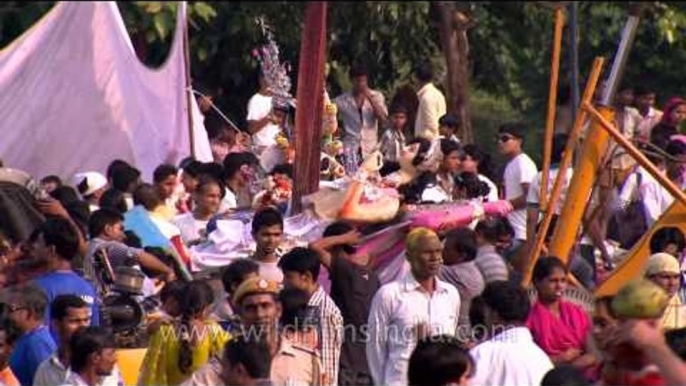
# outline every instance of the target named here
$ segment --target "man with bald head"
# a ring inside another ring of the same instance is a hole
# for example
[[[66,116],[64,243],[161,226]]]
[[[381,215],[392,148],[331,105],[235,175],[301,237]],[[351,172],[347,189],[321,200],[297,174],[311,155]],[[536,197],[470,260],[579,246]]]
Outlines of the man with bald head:
[[[381,287],[373,298],[369,318],[369,338],[366,345],[367,357],[371,374],[376,385],[406,385],[408,361],[417,341],[425,337],[445,334],[455,336],[460,308],[460,298],[457,289],[451,285],[438,279],[437,276],[442,265],[442,255],[443,247],[436,233],[426,228],[416,228],[410,232],[406,240],[406,257],[412,269],[402,278]]]

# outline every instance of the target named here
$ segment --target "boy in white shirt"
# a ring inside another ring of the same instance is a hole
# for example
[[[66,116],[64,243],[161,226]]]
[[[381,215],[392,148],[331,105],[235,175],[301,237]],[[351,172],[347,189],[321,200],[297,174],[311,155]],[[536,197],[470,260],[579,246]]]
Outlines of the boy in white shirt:
[[[499,152],[505,156],[509,161],[505,169],[503,178],[505,197],[513,206],[515,210],[507,216],[515,232],[515,239],[508,254],[510,258],[517,255],[520,246],[524,244],[527,238],[527,225],[526,200],[530,184],[538,173],[537,165],[523,152],[522,147],[525,135],[525,128],[519,123],[510,123],[499,127],[498,144]]]
[[[530,309],[530,303],[526,291],[516,284],[509,281],[497,281],[488,284],[481,295],[484,305],[484,313],[487,332],[487,340],[481,343],[470,351],[476,365],[471,384],[500,386],[513,385],[540,385],[545,374],[554,367],[546,353],[535,343],[530,331],[526,326],[526,322]]]
[[[448,114],[442,115],[438,122],[439,124],[439,137],[442,139],[447,139],[460,144],[460,140],[457,136],[457,131],[459,127],[459,121],[458,117],[453,114]]]
[[[404,133],[408,120],[408,113],[406,108],[402,106],[395,106],[391,113],[391,127],[384,132],[380,141],[380,150],[383,155],[385,162],[399,163],[400,154],[406,142]]]
[[[277,146],[277,137],[282,131],[281,126],[285,123],[285,119],[288,108],[287,106],[274,106],[272,92],[269,88],[265,80],[264,74],[260,71],[259,78],[260,90],[250,100],[247,107],[248,113],[247,117],[248,127],[253,139],[253,144],[256,155],[260,158],[262,166],[265,170],[270,170],[277,164],[282,162],[278,159],[279,153]]]

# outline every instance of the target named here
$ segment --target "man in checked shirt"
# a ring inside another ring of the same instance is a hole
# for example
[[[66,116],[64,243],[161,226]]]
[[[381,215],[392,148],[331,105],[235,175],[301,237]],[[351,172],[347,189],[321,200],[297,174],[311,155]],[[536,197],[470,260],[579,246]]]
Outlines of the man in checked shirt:
[[[319,308],[319,351],[321,355],[325,375],[324,386],[338,385],[339,362],[343,337],[343,317],[335,303],[318,283],[320,263],[317,253],[311,249],[298,247],[292,250],[281,258],[279,265],[284,274],[284,286],[301,289],[310,295],[309,306]]]

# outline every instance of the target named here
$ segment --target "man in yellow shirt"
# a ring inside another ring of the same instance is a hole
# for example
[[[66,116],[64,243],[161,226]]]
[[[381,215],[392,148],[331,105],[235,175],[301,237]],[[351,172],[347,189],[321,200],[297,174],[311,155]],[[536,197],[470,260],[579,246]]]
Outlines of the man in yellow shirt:
[[[418,84],[418,90],[417,94],[419,101],[415,124],[415,137],[424,137],[431,140],[439,136],[439,118],[446,114],[446,101],[444,96],[440,90],[432,83],[433,79],[433,70],[430,63],[424,63],[415,70],[414,75]]]

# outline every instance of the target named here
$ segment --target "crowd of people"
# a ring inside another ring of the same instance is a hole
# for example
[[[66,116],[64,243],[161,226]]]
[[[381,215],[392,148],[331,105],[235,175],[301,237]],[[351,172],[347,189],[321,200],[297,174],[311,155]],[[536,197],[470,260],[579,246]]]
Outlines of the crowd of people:
[[[569,256],[548,256],[546,247],[533,268],[533,288],[521,285],[540,220],[542,172],[524,150],[524,142],[532,138],[530,129],[518,123],[503,123],[494,139],[506,163],[501,175],[495,175],[491,157],[480,144],[462,144],[459,118],[446,112],[446,99],[435,85],[431,65],[421,65],[415,70],[416,90],[412,104],[394,97],[388,108],[383,93],[370,87],[370,73],[359,65],[351,70],[352,89],[332,99],[336,130],[323,143],[322,181],[353,175],[361,162],[380,151],[382,158],[381,177],[404,171],[403,158],[414,145],[412,166],[434,164],[414,170],[408,181],[397,187],[402,207],[508,201],[507,216],[476,216],[464,226],[410,229],[404,240],[405,271],[399,279],[385,281],[376,270],[375,256],[357,250],[372,226],[332,220],[315,240],[299,246],[285,245],[285,220],[291,212],[292,163],[298,160],[292,149],[292,107],[275,101],[263,75],[259,90],[248,104],[247,131],[241,131],[222,120],[201,100],[215,162],[204,163],[188,157],[178,165],[161,164],[146,183],[136,166],[117,159],[104,171],[83,171],[69,185],[57,176],[45,176],[33,207],[44,217],[24,241],[2,236],[0,247],[3,310],[0,322],[0,385],[123,385],[122,371],[117,364],[116,342],[104,308],[114,277],[130,268],[143,273],[140,298],[158,297],[160,311],[146,320],[147,350],[138,375],[138,385],[615,385],[686,384],[686,309],[683,303],[686,290],[683,262],[686,239],[678,227],[662,227],[650,239],[651,254],[636,290],[592,300],[577,294],[593,290],[674,201],[669,192],[620,148],[612,145],[580,230],[572,229],[579,241]],[[686,117],[686,101],[675,97],[657,111],[655,91],[637,88],[619,91],[615,104],[617,128],[641,148],[669,179],[683,189],[686,139],[679,134],[679,126]],[[218,270],[197,269],[195,247],[212,241],[224,218],[248,212],[254,247],[242,257],[230,256]],[[564,175],[563,197],[553,208],[558,219],[574,169],[558,170],[568,136],[559,132],[554,138],[547,193],[560,173]],[[572,273],[584,287],[575,291],[567,280]]]

